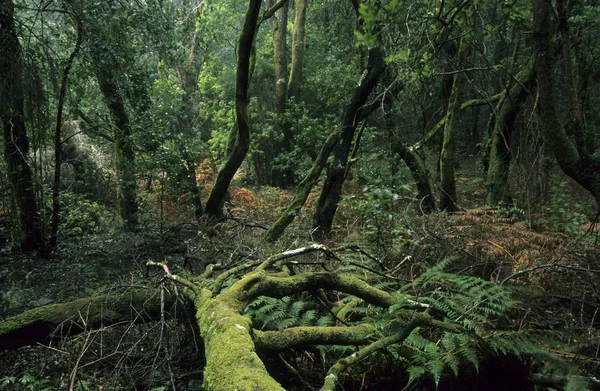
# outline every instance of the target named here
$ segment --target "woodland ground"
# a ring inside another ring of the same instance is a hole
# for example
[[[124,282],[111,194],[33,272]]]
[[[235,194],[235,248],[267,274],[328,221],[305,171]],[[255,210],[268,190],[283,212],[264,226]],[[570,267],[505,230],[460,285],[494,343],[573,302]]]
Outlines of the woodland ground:
[[[357,182],[350,181],[345,188],[347,196],[337,215],[335,235],[326,245],[357,244],[373,253],[401,279],[408,281],[425,268],[448,256],[455,256],[454,272],[473,274],[526,289],[535,288],[541,293],[524,300],[510,321],[513,329],[529,327],[565,332],[582,346],[577,353],[555,350],[556,354],[584,368],[589,374],[600,374],[600,338],[597,312],[600,307],[600,285],[597,278],[600,267],[600,248],[597,228],[583,225],[565,209],[532,217],[525,209],[479,209],[485,195],[485,187],[465,170],[457,179],[465,211],[454,214],[419,215],[409,193],[384,201],[394,203],[385,216],[365,207],[368,196]],[[147,260],[165,261],[177,272],[199,272],[209,262],[229,263],[242,258],[262,258],[285,248],[296,248],[310,241],[305,232],[316,194],[312,194],[304,211],[277,246],[267,246],[260,242],[263,227],[271,223],[292,197],[289,193],[271,188],[253,189],[238,186],[232,190],[229,213],[233,218],[209,230],[190,219],[185,199],[166,199],[161,208],[148,204],[144,231],[135,236],[119,234],[105,226],[63,244],[58,257],[48,260],[19,255],[4,247],[0,253],[0,319],[42,305],[138,287],[173,289],[154,271],[149,274],[144,265]],[[82,334],[69,343],[63,342],[49,347],[35,346],[4,354],[0,359],[0,388],[41,390],[55,389],[57,383],[67,390],[70,379],[79,379],[73,389],[89,390],[130,389],[162,389],[161,384],[178,384],[180,389],[201,390],[200,356],[193,329],[172,320],[173,313],[166,311],[165,319],[157,324],[143,325],[126,324]],[[290,374],[278,363],[271,363],[291,384],[291,388],[304,389],[299,379],[321,379],[326,369],[313,367],[310,355],[306,354],[303,367],[298,368],[299,373]],[[389,389],[390,375],[365,368],[360,383],[349,383],[347,389]],[[559,187],[563,200],[586,200],[577,188],[563,179]],[[74,323],[86,324],[83,314]],[[530,270],[520,276],[514,273]],[[588,201],[580,201],[584,209]]]

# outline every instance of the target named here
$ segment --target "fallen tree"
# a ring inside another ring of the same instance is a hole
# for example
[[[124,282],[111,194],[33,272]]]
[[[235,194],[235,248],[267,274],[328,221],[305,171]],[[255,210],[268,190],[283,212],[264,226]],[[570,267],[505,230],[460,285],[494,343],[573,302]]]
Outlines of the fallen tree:
[[[469,361],[476,365],[481,354],[526,354],[533,357],[547,356],[547,352],[526,337],[525,333],[493,330],[492,324],[517,303],[505,288],[474,277],[449,274],[444,272],[450,261],[445,261],[424,272],[410,283],[401,283],[379,262],[360,249],[351,247],[330,250],[319,244],[279,253],[261,261],[247,261],[213,276],[214,267],[210,264],[202,275],[185,278],[172,273],[166,264],[149,261],[147,267],[162,268],[165,278],[184,288],[181,297],[195,309],[180,313],[194,314],[193,318],[203,342],[206,365],[203,371],[204,390],[285,390],[272,376],[257,353],[268,351],[282,352],[292,348],[305,349],[315,345],[345,345],[354,351],[346,357],[330,356],[331,366],[323,381],[321,390],[335,390],[348,375],[349,368],[379,354],[389,355],[402,362],[409,384],[428,374],[438,383],[443,372],[458,373],[460,363]],[[14,349],[20,346],[46,342],[50,339],[79,333],[86,329],[123,321],[144,322],[160,320],[162,308],[176,304],[176,295],[170,294],[161,296],[149,289],[111,295],[36,308],[0,322],[0,350]],[[313,295],[318,306],[315,310],[328,320],[327,324],[316,320],[303,325],[293,321],[286,327],[259,330],[260,300],[296,297],[304,292]],[[365,261],[358,262],[343,259],[339,254],[344,251],[357,251]],[[85,328],[74,323],[68,327],[61,327],[68,318],[85,319]],[[384,282],[388,286],[385,290],[374,286]],[[346,272],[330,268],[335,265],[344,268]]]

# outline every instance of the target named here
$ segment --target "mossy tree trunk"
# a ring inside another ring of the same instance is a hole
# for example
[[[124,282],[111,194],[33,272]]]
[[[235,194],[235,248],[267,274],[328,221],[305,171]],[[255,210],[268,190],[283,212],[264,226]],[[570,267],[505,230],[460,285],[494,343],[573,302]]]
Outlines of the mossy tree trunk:
[[[20,242],[22,251],[37,251],[45,254],[45,242],[33,182],[33,174],[28,162],[29,144],[26,129],[24,114],[24,94],[22,76],[21,48],[16,33],[14,15],[14,5],[12,0],[0,0],[0,115],[3,129],[4,149],[4,155],[7,165],[8,175],[16,205],[19,210]]]
[[[305,55],[306,18],[307,0],[295,0],[295,9],[294,26],[292,38],[292,47],[291,66],[288,85],[288,99],[298,99],[300,95],[300,91],[303,75],[304,53]]]
[[[444,210],[453,211],[458,209],[455,176],[455,158],[457,146],[457,140],[460,127],[461,115],[461,106],[463,98],[466,81],[466,77],[463,72],[457,72],[454,76],[444,129],[442,148],[440,154],[439,168],[440,176],[440,208]],[[460,43],[457,57],[460,65],[464,65],[468,55],[468,44],[464,36]]]
[[[110,114],[114,143],[114,155],[117,184],[119,213],[126,230],[133,231],[137,230],[138,219],[137,214],[138,210],[135,159],[130,121],[126,111],[125,102],[117,81],[118,66],[116,60],[112,54],[105,51],[101,53],[98,48],[91,51],[94,62],[94,70],[103,96]]]
[[[250,67],[250,60],[261,4],[261,0],[250,0],[239,42],[239,48],[237,65],[235,103],[236,111],[236,122],[238,133],[230,155],[224,165],[220,170],[213,188],[207,201],[205,211],[207,215],[218,218],[222,216],[222,209],[229,186],[235,174],[243,162],[249,149],[250,139],[250,125],[247,110]]]
[[[488,170],[486,180],[486,184],[488,192],[487,197],[487,205],[494,206],[501,204],[509,205],[513,202],[510,196],[508,179],[511,159],[511,140],[516,121],[523,104],[526,100],[533,85],[533,62],[529,60],[524,69],[518,74],[513,82],[509,84],[503,98],[496,108],[495,122],[492,133]]]
[[[600,159],[597,152],[588,151],[584,128],[571,126],[568,133],[560,120],[555,88],[554,74],[555,70],[555,61],[553,48],[551,44],[551,4],[544,0],[533,0],[533,28],[534,64],[539,94],[539,122],[545,133],[551,148],[562,170],[592,194],[596,201],[597,205],[600,209]]]
[[[418,197],[420,201],[420,209],[425,213],[429,213],[436,210],[436,206],[434,194],[430,182],[430,176],[423,158],[419,155],[418,151],[410,147],[405,146],[402,142],[396,141],[393,145],[393,150],[405,163],[409,169],[417,187],[418,193]]]
[[[362,79],[356,88],[350,102],[343,116],[341,133],[333,152],[333,160],[327,171],[327,177],[321,191],[313,217],[312,226],[315,240],[322,240],[330,235],[335,214],[341,197],[342,187],[347,174],[348,159],[358,124],[363,120],[362,111],[371,93],[375,88],[386,68],[383,53],[379,48],[372,48],[369,53],[367,69]]]

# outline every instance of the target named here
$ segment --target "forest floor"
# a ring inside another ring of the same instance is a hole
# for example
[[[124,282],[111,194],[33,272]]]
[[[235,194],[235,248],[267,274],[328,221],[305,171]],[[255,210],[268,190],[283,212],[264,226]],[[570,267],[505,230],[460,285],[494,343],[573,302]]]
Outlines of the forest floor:
[[[515,208],[497,209],[480,208],[485,192],[482,182],[459,174],[458,183],[465,210],[454,214],[419,215],[409,193],[385,198],[385,193],[365,189],[353,181],[346,184],[346,197],[339,210],[335,224],[335,236],[325,244],[332,247],[338,244],[356,244],[367,249],[408,281],[421,270],[448,256],[458,257],[451,271],[476,275],[504,284],[537,290],[538,294],[523,302],[511,322],[519,328],[546,329],[565,333],[578,341],[580,348],[576,352],[556,350],[556,354],[578,365],[591,374],[600,374],[600,319],[596,316],[600,305],[600,250],[597,227],[581,224],[579,217],[563,209],[555,215],[572,214],[558,222],[553,213],[533,216],[524,210]],[[310,241],[307,229],[317,194],[312,194],[303,212],[276,246],[266,246],[260,240],[264,225],[268,226],[291,199],[291,193],[271,188],[256,189],[237,187],[232,190],[227,212],[232,218],[215,227],[207,229],[190,218],[186,203],[179,199],[165,200],[161,208],[149,208],[143,221],[147,229],[136,235],[124,235],[102,226],[93,233],[70,240],[60,248],[59,255],[47,260],[21,255],[7,248],[0,250],[0,319],[38,306],[138,287],[161,287],[161,275],[149,275],[144,265],[147,260],[165,261],[177,272],[199,272],[210,262],[228,263],[234,258],[261,258],[285,249],[299,247]],[[74,378],[73,368],[79,368],[79,390],[126,389],[123,384],[136,384],[141,389],[160,389],[150,379],[178,376],[183,389],[200,390],[200,373],[192,363],[201,359],[193,347],[194,336],[190,328],[167,321],[162,327],[140,326],[135,328],[125,325],[116,333],[131,335],[136,342],[127,344],[113,334],[97,337],[107,339],[94,345],[81,336],[75,343],[26,348],[4,355],[0,360],[0,389],[12,382],[21,382],[22,388],[14,385],[12,389],[56,389],[56,378],[66,390],[70,378]],[[568,192],[562,198],[580,197],[576,188],[567,183],[560,188]],[[168,362],[167,368],[178,367],[170,373],[160,373],[157,362]],[[168,343],[160,344],[155,341],[166,336]],[[99,360],[112,355],[119,360]],[[389,206],[384,212],[379,202]]]

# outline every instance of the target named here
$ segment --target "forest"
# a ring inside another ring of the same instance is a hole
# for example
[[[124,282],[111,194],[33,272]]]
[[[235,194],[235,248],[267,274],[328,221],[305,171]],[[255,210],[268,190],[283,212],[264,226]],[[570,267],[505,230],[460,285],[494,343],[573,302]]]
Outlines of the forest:
[[[0,389],[12,391],[187,390],[192,391],[371,390],[600,390],[600,45],[600,2],[589,0],[0,0],[0,111],[3,157],[0,161]]]

